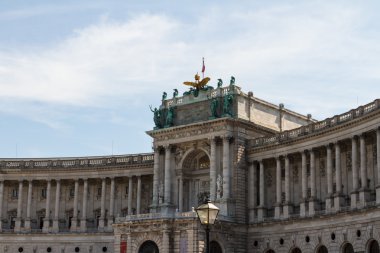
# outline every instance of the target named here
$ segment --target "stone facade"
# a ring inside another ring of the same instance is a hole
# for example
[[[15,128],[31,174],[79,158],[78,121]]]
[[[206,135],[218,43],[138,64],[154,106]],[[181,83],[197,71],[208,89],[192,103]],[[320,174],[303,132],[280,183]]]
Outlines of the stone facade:
[[[252,91],[245,95],[238,86],[232,85],[223,88],[207,89],[164,100],[155,113],[155,129],[147,132],[153,139],[153,153],[120,156],[40,159],[0,159],[0,252],[113,252],[117,253],[144,252],[203,252],[205,247],[205,233],[193,210],[208,197],[221,209],[217,222],[211,229],[210,237],[212,252],[377,252],[380,239],[380,187],[380,99],[368,104],[320,122],[286,109],[282,104],[277,106],[254,97]]]

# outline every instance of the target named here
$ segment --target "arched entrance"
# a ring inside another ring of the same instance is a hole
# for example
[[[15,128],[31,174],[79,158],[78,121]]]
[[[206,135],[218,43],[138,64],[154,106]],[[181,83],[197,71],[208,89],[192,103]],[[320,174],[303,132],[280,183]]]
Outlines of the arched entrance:
[[[379,244],[376,240],[372,240],[369,245],[368,249],[368,253],[380,253]]]
[[[328,252],[327,248],[323,245],[319,247],[317,251],[317,253],[328,253]]]
[[[178,201],[183,201],[183,211],[188,211],[192,210],[192,207],[196,207],[203,203],[209,196],[210,186],[209,182],[210,178],[210,161],[209,157],[205,151],[201,149],[194,149],[186,155],[182,163],[183,190],[183,195],[182,199],[178,199]]]
[[[222,249],[219,243],[215,241],[211,241],[210,244],[210,253],[223,253]]]
[[[159,251],[158,247],[155,242],[151,241],[145,241],[140,247],[138,253],[159,253]]]
[[[354,250],[352,244],[348,243],[347,243],[343,246],[342,251],[342,253],[354,253]]]
[[[265,252],[266,253],[275,253],[275,251],[271,249],[270,249]]]
[[[293,248],[291,252],[292,253],[302,253],[302,251],[297,247],[295,248]]]

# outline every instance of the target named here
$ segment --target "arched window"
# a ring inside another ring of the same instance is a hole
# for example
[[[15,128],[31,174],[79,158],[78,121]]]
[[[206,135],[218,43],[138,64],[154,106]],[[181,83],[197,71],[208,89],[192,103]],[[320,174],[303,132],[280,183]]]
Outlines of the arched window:
[[[323,245],[321,246],[320,246],[317,252],[318,253],[328,253],[328,252],[327,248]]]
[[[211,241],[210,246],[210,253],[223,253],[222,250],[222,249],[219,243],[215,241]]]
[[[368,253],[380,253],[379,245],[377,241],[375,240],[371,241],[371,242],[368,249]]]
[[[159,253],[159,250],[156,244],[152,241],[145,241],[140,247],[138,253]]]
[[[343,247],[342,253],[354,253],[354,250],[352,244],[348,243],[346,243]]]
[[[302,251],[297,247],[295,248],[290,252],[293,253],[302,253]]]

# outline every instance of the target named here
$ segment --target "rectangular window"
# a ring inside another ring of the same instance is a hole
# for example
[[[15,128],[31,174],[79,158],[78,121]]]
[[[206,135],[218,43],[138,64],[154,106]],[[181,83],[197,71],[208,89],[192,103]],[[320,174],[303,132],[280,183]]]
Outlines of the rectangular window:
[[[97,196],[101,196],[102,190],[102,188],[100,187],[98,188],[97,189]]]
[[[18,189],[17,188],[13,188],[12,191],[12,198],[17,199],[18,197]]]
[[[44,188],[42,189],[41,190],[41,198],[46,199],[47,195],[47,190],[48,189]]]
[[[74,197],[75,193],[75,191],[73,187],[71,189],[70,187],[69,193],[70,197]]]

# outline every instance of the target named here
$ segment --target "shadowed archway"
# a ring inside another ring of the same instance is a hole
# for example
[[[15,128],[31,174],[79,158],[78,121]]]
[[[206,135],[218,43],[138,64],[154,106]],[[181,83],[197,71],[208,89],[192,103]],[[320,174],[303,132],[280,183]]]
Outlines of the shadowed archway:
[[[152,241],[145,241],[140,247],[138,253],[159,253],[159,251],[158,247],[156,243]]]

